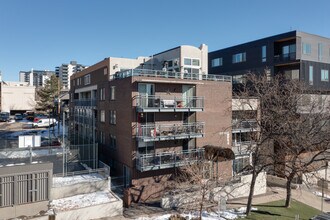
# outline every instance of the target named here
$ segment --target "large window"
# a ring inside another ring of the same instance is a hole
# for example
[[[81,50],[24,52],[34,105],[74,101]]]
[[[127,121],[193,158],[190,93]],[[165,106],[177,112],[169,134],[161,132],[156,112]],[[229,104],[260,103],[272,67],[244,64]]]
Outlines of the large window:
[[[327,70],[322,69],[321,72],[321,81],[325,81],[328,82],[329,80],[329,71]]]
[[[101,88],[99,91],[99,97],[101,101],[104,100],[105,100],[105,88]]]
[[[89,85],[90,83],[90,76],[91,78],[90,74],[86,75],[84,77],[84,85]]]
[[[100,122],[105,122],[105,110],[101,110],[100,113]]]
[[[216,67],[224,65],[223,64],[223,58],[214,58],[216,59],[212,59],[211,64],[212,67]]]
[[[313,66],[309,66],[309,84],[312,85],[313,85]]]
[[[262,47],[262,62],[266,62],[267,58],[266,51],[267,49],[265,45],[263,46]]]
[[[322,43],[318,43],[318,60],[321,61],[323,56],[323,44]]]
[[[232,57],[232,63],[236,63],[245,62],[246,60],[246,52],[242,53],[234,54]]]
[[[302,50],[303,54],[305,54],[310,55],[311,53],[311,44],[307,43],[304,43],[303,41],[302,46]]]
[[[110,148],[114,148],[114,150],[117,146],[116,145],[116,136],[114,135],[110,135]]]
[[[115,92],[116,86],[111,86],[110,89],[110,100],[115,100]]]
[[[111,110],[109,111],[110,117],[110,124],[116,124],[116,111],[115,110]]]
[[[99,141],[101,144],[105,144],[105,133],[102,131],[98,132],[100,133],[100,137]]]
[[[200,66],[200,60],[196,58],[184,58],[184,65],[193,66]]]

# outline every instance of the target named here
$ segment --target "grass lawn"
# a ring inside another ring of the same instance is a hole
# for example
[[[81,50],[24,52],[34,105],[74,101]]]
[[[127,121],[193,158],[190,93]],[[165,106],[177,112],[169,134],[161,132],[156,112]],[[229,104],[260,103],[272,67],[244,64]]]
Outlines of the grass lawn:
[[[257,211],[253,211],[247,218],[241,218],[244,219],[269,220],[271,219],[274,220],[278,219],[281,220],[290,220],[295,219],[295,215],[299,214],[300,220],[307,220],[316,215],[322,212],[316,209],[299,202],[294,200],[292,200],[291,207],[289,208],[285,208],[284,206],[285,202],[284,200],[280,200],[278,201],[252,206],[258,209]]]

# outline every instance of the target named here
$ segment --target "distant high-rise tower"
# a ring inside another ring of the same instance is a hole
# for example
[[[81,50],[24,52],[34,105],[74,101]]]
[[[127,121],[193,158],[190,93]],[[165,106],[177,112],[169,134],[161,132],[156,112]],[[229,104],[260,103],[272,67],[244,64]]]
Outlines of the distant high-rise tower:
[[[89,67],[81,64],[79,64],[75,61],[72,61],[68,64],[62,64],[62,65],[55,68],[55,72],[56,76],[60,79],[62,86],[62,88],[66,89],[70,89],[70,79],[71,75],[84,69]]]
[[[50,79],[51,75],[54,75],[55,73],[54,71],[42,70],[36,70],[32,69],[29,71],[20,71],[19,74],[19,81],[21,82],[25,82],[29,83],[29,85],[37,87],[43,87],[48,79]]]

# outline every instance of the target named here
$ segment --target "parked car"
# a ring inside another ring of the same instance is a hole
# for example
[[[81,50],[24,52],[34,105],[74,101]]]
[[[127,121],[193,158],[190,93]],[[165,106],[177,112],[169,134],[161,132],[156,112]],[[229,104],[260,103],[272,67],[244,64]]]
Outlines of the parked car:
[[[33,122],[32,127],[36,128],[43,127],[48,127],[55,126],[57,124],[57,120],[53,118],[42,118],[44,119],[40,119],[36,122]]]
[[[32,111],[27,111],[26,114],[26,119],[32,121],[34,120],[34,112]]]
[[[19,113],[17,113],[16,115],[15,113],[14,119],[17,120],[22,120],[23,119],[23,115]]]
[[[7,122],[11,119],[10,118],[9,112],[1,112],[0,115],[0,121],[3,122]]]

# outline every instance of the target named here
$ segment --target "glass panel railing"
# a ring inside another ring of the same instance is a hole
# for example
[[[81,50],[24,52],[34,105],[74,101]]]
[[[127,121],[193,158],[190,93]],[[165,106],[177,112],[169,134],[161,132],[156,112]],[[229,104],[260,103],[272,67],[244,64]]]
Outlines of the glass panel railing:
[[[187,80],[201,80],[220,81],[229,82],[233,81],[231,76],[217,75],[206,74],[196,73],[185,73],[169,71],[154,70],[144,69],[129,69],[117,73],[111,76],[110,80],[120,79],[135,76],[153,77],[164,78],[189,79]]]
[[[167,96],[141,95],[136,97],[137,107],[144,109],[147,108],[163,109],[168,108],[188,108],[192,109],[197,108],[204,108],[204,97],[184,97]]]
[[[156,138],[165,138],[163,139],[170,138],[176,138],[194,135],[203,135],[204,133],[204,127],[205,123],[203,122],[197,122],[193,123],[171,124],[142,124],[138,125],[137,134],[136,136],[140,138],[151,138],[149,139]]]
[[[137,163],[137,168],[141,171],[153,170],[169,168],[184,166],[198,161],[203,159],[204,157],[204,148],[200,148],[198,149],[193,149],[184,151],[176,152],[170,152],[154,154],[142,154],[137,156],[136,165]]]
[[[78,99],[80,100],[75,100],[75,102],[74,100],[75,106],[96,106],[96,99]]]

